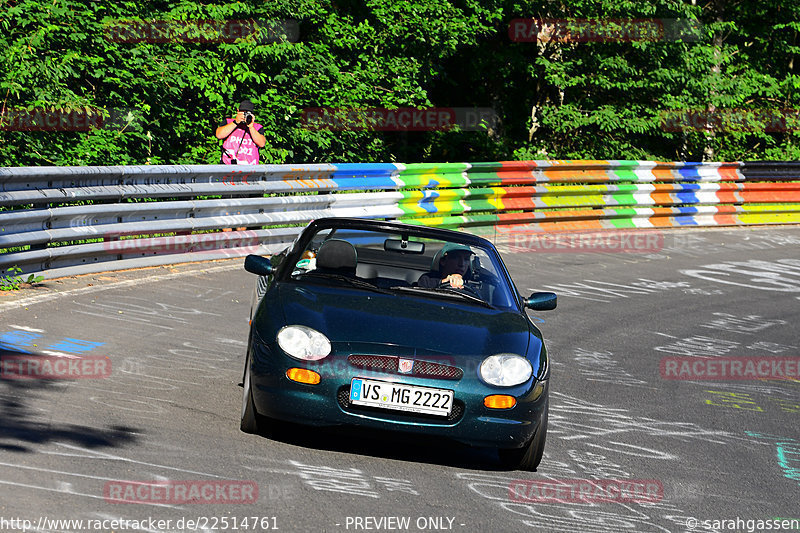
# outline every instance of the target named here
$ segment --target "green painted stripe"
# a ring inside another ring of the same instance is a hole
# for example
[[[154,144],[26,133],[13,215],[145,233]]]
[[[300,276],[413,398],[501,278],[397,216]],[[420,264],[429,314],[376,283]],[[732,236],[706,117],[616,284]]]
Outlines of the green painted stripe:
[[[631,181],[635,182],[638,181],[644,181],[639,178],[635,173],[633,169],[615,168],[611,169],[611,174],[616,177],[617,180],[622,181]]]

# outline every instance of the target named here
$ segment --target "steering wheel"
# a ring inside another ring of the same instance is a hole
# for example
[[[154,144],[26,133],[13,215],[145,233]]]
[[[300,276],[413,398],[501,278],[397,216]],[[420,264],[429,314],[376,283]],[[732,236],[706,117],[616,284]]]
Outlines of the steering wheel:
[[[478,292],[477,284],[478,286],[480,282],[470,281],[464,281],[464,285],[460,288],[452,287],[449,282],[442,282],[438,285],[437,289],[446,289],[446,288],[465,291],[478,298],[483,300],[483,296]]]

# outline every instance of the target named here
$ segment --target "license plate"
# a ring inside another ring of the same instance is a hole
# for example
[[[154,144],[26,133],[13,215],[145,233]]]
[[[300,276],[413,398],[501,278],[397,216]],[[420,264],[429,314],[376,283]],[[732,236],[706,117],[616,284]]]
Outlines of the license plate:
[[[355,378],[351,381],[350,402],[359,405],[411,412],[441,416],[447,417],[451,412],[453,400],[453,390],[425,387],[360,378]]]

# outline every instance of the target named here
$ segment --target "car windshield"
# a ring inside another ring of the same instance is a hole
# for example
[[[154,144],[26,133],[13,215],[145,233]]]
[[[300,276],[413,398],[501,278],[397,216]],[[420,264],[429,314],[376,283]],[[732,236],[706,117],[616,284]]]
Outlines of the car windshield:
[[[492,248],[452,241],[405,235],[398,232],[365,230],[346,228],[325,228],[316,233],[302,252],[290,275],[291,279],[299,282],[345,284],[352,288],[403,295],[455,300],[500,309],[512,309],[516,308],[514,295],[497,254]],[[449,254],[464,257],[461,262],[464,284],[463,289],[456,289],[440,282],[447,272],[442,266],[447,262],[442,259]]]

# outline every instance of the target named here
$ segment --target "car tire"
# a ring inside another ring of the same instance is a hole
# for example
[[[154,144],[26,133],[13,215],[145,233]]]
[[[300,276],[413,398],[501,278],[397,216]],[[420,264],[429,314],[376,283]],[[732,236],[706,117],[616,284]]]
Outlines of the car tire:
[[[243,384],[243,399],[240,428],[244,433],[259,434],[264,433],[267,425],[264,418],[256,410],[253,398],[251,380],[250,361],[248,356],[245,365]]]
[[[538,427],[535,434],[528,443],[520,448],[510,449],[498,449],[500,460],[504,466],[518,470],[535,471],[540,464],[543,454],[546,439],[548,419],[549,398],[545,403]]]

